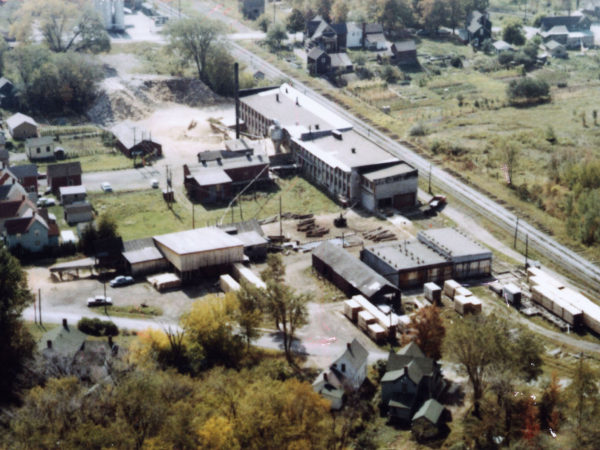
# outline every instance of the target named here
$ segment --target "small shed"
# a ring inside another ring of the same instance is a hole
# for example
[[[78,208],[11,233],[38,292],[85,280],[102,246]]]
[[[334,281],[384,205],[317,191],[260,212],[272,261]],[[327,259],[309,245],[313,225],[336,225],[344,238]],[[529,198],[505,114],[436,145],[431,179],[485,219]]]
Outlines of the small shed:
[[[416,438],[421,442],[436,438],[440,433],[442,427],[448,419],[448,413],[444,406],[436,400],[432,398],[424,402],[420,409],[415,414],[412,419],[412,431]]]
[[[76,224],[82,222],[91,222],[94,216],[92,206],[89,202],[78,202],[64,206],[64,218],[67,223],[71,225]]]
[[[156,247],[152,238],[143,238],[124,242],[122,256],[127,271],[134,277],[161,272],[167,270],[169,265],[165,257]]]
[[[440,287],[436,284],[432,282],[424,283],[424,290],[425,298],[435,305],[441,305],[441,297],[442,291]]]
[[[33,118],[30,117],[21,113],[17,113],[7,119],[6,122],[9,132],[13,138],[18,139],[24,139],[36,137],[38,132],[38,125]]]
[[[502,292],[503,298],[508,302],[516,306],[520,305],[521,301],[521,289],[512,283],[502,286]]]
[[[140,156],[145,157],[150,155],[160,157],[162,154],[162,144],[152,137],[151,133],[147,130],[126,123],[122,123],[110,129],[116,140],[115,146],[128,157]]]
[[[83,202],[87,199],[87,194],[85,186],[81,185],[77,185],[75,186],[61,186],[59,189],[59,194],[60,200],[63,206],[69,205],[78,202]]]
[[[355,323],[357,322],[358,318],[358,313],[361,311],[362,307],[355,299],[349,299],[344,302],[344,313],[348,319]]]
[[[55,159],[54,149],[55,151],[55,144],[53,136],[44,136],[40,137],[30,138],[26,139],[24,146],[27,155],[30,160],[40,160]]]
[[[325,51],[318,47],[314,47],[308,52],[307,57],[307,65],[310,75],[319,75],[328,73],[331,69],[331,58]]]

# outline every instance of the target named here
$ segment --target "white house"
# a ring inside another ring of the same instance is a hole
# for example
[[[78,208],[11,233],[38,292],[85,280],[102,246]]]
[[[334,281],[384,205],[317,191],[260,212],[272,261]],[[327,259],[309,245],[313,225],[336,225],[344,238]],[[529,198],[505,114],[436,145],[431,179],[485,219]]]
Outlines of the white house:
[[[26,139],[25,143],[25,147],[26,153],[30,160],[35,160],[54,159],[54,154],[55,144],[53,136],[45,136],[43,137]]]
[[[340,409],[343,404],[345,392],[350,392],[357,391],[363,383],[367,375],[368,352],[360,343],[356,338],[351,343],[347,343],[347,347],[342,355],[330,365],[329,369],[321,373],[313,383],[313,389],[331,402],[331,409]]]
[[[17,113],[7,119],[6,122],[9,132],[13,138],[18,139],[24,139],[37,136],[37,128],[38,126],[34,119],[26,115],[19,113]]]
[[[346,44],[347,48],[358,48],[362,47],[362,41],[363,33],[361,24],[354,22],[347,22],[346,27],[347,25],[347,33]]]

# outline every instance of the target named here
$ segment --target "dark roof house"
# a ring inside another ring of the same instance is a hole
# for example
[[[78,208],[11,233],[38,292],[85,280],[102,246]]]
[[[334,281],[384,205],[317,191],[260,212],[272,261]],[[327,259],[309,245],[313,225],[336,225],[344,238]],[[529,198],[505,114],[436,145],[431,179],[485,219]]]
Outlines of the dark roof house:
[[[481,13],[480,11],[474,10],[469,15],[467,19],[466,27],[468,34],[468,42],[477,47],[481,46],[483,41],[491,38],[492,24],[489,18],[489,14],[487,12]]]

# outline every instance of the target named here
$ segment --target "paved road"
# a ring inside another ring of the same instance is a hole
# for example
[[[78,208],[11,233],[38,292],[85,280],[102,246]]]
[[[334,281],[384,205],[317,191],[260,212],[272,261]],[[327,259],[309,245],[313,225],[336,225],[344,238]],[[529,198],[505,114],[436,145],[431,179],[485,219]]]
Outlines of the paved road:
[[[160,167],[152,166],[148,166],[142,168],[95,172],[87,172],[83,174],[82,179],[83,184],[87,186],[90,191],[101,191],[100,185],[104,182],[109,182],[114,191],[125,190],[129,190],[146,189],[150,188],[150,180],[157,179],[164,188],[165,172]],[[182,183],[181,177],[173,176],[173,183]]]
[[[390,138],[375,128],[368,125],[339,105],[328,100],[317,92],[234,42],[231,45],[233,56],[264,72],[267,77],[275,79],[280,78],[287,79],[296,88],[352,123],[355,130],[391,153],[416,167],[422,174],[431,172],[433,183],[441,189],[453,196],[465,205],[493,220],[506,231],[514,232],[518,220],[517,215],[440,168],[432,165],[428,160],[420,156],[407,147]],[[572,275],[586,281],[588,285],[597,291],[600,291],[600,268],[588,260],[569,249],[524,220],[519,220],[517,238],[523,242],[528,238],[529,246],[549,259],[560,265]],[[212,14],[212,18],[220,18],[220,15]],[[226,18],[227,23],[231,23],[232,18]],[[205,13],[203,7],[198,10]]]

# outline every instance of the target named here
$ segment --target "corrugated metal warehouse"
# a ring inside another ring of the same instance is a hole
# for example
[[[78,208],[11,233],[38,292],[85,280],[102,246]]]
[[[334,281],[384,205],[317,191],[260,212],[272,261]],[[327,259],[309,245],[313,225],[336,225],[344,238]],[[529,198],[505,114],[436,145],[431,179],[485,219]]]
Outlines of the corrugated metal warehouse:
[[[464,279],[489,276],[491,274],[492,256],[492,252],[454,228],[436,229],[419,231],[417,236],[419,240],[439,253],[449,260],[453,266],[453,272],[452,277],[456,279]]]
[[[123,242],[124,250],[122,254],[126,269],[133,277],[158,273],[167,270],[170,265],[164,256],[157,248],[152,238],[144,238],[130,241]]]
[[[199,276],[220,274],[227,271],[230,265],[244,260],[244,244],[236,237],[228,234],[224,231],[215,227],[207,227],[157,236],[153,238],[157,247],[170,263],[183,281],[190,281]]]
[[[400,291],[384,278],[342,248],[329,242],[325,242],[315,249],[312,254],[312,262],[314,269],[330,281],[349,297],[360,294],[375,303],[379,302],[392,303],[396,309],[400,309],[401,296]]]
[[[452,276],[452,264],[441,255],[417,240],[411,240],[400,243],[390,243],[367,247],[362,250],[360,257],[363,262],[380,274],[400,289],[419,287],[428,282],[440,283]]]

